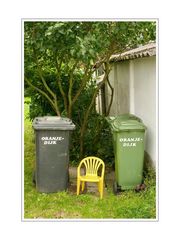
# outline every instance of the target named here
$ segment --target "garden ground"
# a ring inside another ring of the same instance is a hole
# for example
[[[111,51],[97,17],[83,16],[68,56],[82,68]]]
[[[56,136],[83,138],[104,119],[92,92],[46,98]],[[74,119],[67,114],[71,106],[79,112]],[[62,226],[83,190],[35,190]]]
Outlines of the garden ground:
[[[106,168],[106,174],[105,172],[107,186],[104,192],[104,196],[102,200],[99,197],[96,186],[92,186],[84,193],[76,197],[76,167],[70,165],[70,185],[67,191],[48,194],[37,192],[35,187],[32,182],[32,175],[35,159],[35,147],[32,126],[32,124],[28,118],[28,103],[25,104],[24,139],[24,219],[123,219],[156,219],[156,180],[154,171],[151,168],[146,175],[144,181],[146,185],[146,189],[138,193],[132,190],[122,192],[120,195],[113,195],[112,184],[114,176],[114,172],[110,168]]]

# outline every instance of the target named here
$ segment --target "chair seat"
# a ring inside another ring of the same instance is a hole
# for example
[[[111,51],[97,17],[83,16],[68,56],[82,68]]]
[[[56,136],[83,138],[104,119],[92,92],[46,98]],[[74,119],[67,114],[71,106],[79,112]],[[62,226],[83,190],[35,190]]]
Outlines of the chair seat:
[[[94,175],[87,175],[83,176],[80,176],[81,181],[95,182],[99,182],[101,178],[101,177]]]

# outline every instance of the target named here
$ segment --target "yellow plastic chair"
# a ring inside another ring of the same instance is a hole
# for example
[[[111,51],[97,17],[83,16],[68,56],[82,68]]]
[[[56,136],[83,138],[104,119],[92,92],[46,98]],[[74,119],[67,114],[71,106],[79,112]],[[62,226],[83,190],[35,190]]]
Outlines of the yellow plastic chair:
[[[86,182],[97,182],[98,184],[98,189],[100,193],[100,197],[102,200],[103,194],[104,176],[105,166],[104,162],[99,158],[98,157],[90,156],[83,159],[82,159],[77,169],[77,195],[79,195],[80,191],[80,186],[82,182],[82,191],[84,191],[85,183]],[[83,175],[81,175],[81,168],[84,167],[85,169],[85,174]],[[98,174],[99,172],[99,176]]]

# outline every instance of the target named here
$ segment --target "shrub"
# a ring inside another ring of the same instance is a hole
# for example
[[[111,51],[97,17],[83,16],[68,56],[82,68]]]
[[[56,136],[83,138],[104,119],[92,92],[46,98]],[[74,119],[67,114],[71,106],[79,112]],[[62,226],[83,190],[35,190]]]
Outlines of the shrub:
[[[111,133],[107,122],[106,121],[104,116],[97,114],[94,106],[89,116],[86,130],[84,138],[84,156],[93,155],[97,156],[101,158],[106,162],[112,163],[114,156],[113,154],[112,139]],[[79,142],[82,123],[84,116],[84,114],[90,103],[96,86],[94,81],[92,80],[90,84],[83,90],[77,101],[74,105],[72,114],[72,118],[73,122],[76,126],[76,130],[72,132],[71,142],[70,161],[75,164],[80,161],[80,146]],[[49,103],[40,93],[33,91],[29,88],[26,90],[26,94],[30,95],[31,99],[29,111],[29,116],[31,120],[38,116],[48,116],[46,115],[54,116],[56,115]],[[66,118],[66,115],[62,102],[60,106],[61,112],[61,116]],[[62,72],[63,83],[68,85],[67,76]],[[47,74],[46,77],[47,81],[51,82],[50,80],[55,76],[52,74]],[[73,87],[75,91],[78,87],[78,81],[75,81],[76,84]],[[57,86],[50,85],[53,90],[57,91],[59,90],[54,88]],[[81,73],[77,73],[77,79],[81,77]],[[64,84],[64,90],[65,88],[67,93],[67,88]],[[62,97],[59,93],[59,99]]]

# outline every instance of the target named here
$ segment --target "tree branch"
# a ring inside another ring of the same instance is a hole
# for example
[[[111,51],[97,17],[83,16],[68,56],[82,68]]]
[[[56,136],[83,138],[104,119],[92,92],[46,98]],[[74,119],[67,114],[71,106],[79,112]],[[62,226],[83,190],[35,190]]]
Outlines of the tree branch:
[[[58,60],[56,57],[56,65],[57,77],[56,81],[57,79],[57,85],[58,83],[59,90],[63,98],[65,110],[67,114],[68,112],[68,104],[66,95],[64,91],[61,83],[60,68],[62,64],[63,60],[62,58],[59,65]]]
[[[72,107],[73,103],[72,102],[72,95],[73,81],[73,74],[78,63],[78,61],[76,61],[72,68],[71,72],[70,73],[69,83],[68,98],[69,105],[68,106],[68,117],[72,118],[71,117]]]
[[[89,71],[89,68],[88,66],[85,71],[84,77],[83,77],[81,85],[79,89],[72,100],[72,104],[74,104],[77,100],[79,96],[83,90],[89,78],[92,74],[92,72],[93,71]],[[89,72],[88,74],[88,70]]]
[[[56,95],[50,88],[47,84],[45,78],[43,76],[42,70],[39,64],[38,58],[37,56],[35,47],[33,47],[33,52],[35,60],[37,67],[38,72],[43,84],[46,89],[54,99],[56,99]],[[33,23],[33,30],[32,37],[35,41],[36,39],[36,30],[35,23]]]
[[[109,80],[109,78],[107,78],[107,82],[109,87],[110,87],[111,91],[111,96],[110,101],[106,114],[106,116],[108,116],[110,112],[111,107],[113,102],[114,94],[114,89],[111,84]]]
[[[43,84],[48,92],[52,95],[53,98],[56,98],[56,95],[50,88],[47,84],[45,79],[44,78],[42,73],[42,69],[40,67],[37,59],[36,58],[36,62],[39,75],[43,83]]]
[[[47,84],[46,81],[43,76],[41,66],[40,68],[38,60],[36,56],[35,50],[34,49],[34,53],[36,61],[38,72],[43,84],[46,89],[51,95],[54,99],[54,105],[57,115],[60,116],[60,113],[57,100],[57,96],[56,95],[50,88]]]
[[[60,115],[59,111],[58,113],[57,110],[56,105],[48,95],[48,94],[39,88],[33,85],[27,78],[28,77],[25,77],[25,81],[27,82],[29,86],[33,88],[33,89],[37,91],[45,97],[46,97],[46,98],[49,102],[53,108],[54,110],[57,114],[58,115]]]
[[[110,64],[109,63],[105,63],[105,70],[104,68],[105,72],[108,71],[107,79],[107,83],[111,90],[111,96],[109,105],[106,113],[105,114],[107,117],[109,115],[113,100],[114,94],[114,89],[111,84],[109,80],[109,72],[111,71]]]

